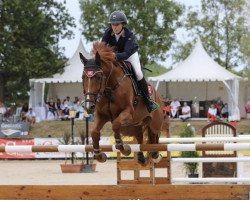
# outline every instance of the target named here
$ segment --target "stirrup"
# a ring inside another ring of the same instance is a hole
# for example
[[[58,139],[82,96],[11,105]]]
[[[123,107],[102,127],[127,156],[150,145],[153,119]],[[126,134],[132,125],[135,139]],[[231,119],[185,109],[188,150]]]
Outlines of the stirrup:
[[[160,108],[159,104],[154,101],[155,100],[149,99],[149,112],[153,112],[157,110],[158,110],[159,106]]]

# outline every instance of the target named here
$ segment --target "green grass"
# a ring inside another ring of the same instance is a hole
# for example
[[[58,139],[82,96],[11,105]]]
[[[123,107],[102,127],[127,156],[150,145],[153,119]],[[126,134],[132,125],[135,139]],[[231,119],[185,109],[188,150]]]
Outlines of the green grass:
[[[47,138],[49,135],[54,138],[63,137],[61,136],[65,133],[63,132],[67,132],[71,133],[71,121],[42,121],[44,122],[37,123],[31,126],[31,130],[29,136],[29,137],[34,138],[42,137],[43,138]],[[75,125],[74,128],[75,132],[75,136],[78,136],[81,131],[86,131],[85,121],[75,121]],[[112,135],[112,131],[110,123],[107,123],[104,127],[102,132],[103,134],[103,136],[107,136]],[[93,127],[93,122],[89,122],[89,134],[92,129]]]
[[[45,138],[49,135],[56,138],[62,136],[65,131],[70,132],[71,132],[71,121],[42,121],[44,122],[37,123],[34,125],[32,125],[29,137],[34,138],[40,137]],[[170,135],[173,137],[177,136],[180,131],[182,127],[185,123],[184,123],[180,121],[171,121],[170,124]],[[248,120],[241,120],[237,125],[237,132],[238,134],[243,133],[249,133],[250,135],[250,121]],[[191,125],[195,127],[196,131],[196,134],[201,136],[201,131],[204,126],[208,124],[208,122],[206,121],[190,121]],[[77,137],[81,130],[86,130],[85,125],[85,121],[75,121],[75,134]],[[107,123],[104,127],[102,131],[102,136],[113,136],[112,128],[110,123]],[[91,131],[93,127],[93,122],[89,122],[89,130]],[[162,137],[166,137],[164,133],[162,133]]]

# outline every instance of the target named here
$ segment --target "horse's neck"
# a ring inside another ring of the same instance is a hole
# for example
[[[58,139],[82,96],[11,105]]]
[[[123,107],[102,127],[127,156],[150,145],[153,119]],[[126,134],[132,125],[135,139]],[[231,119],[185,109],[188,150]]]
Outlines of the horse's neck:
[[[107,84],[106,82],[106,87],[111,88],[117,87],[117,84],[122,84],[125,80],[126,82],[125,77],[123,80],[124,75],[125,75],[121,67],[119,66],[113,66],[113,70],[111,67],[106,73],[106,75],[105,73]]]

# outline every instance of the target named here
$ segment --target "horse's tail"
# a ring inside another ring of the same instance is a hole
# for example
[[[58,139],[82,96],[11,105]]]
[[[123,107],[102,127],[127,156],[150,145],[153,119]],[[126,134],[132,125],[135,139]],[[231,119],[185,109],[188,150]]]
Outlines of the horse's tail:
[[[151,97],[152,99],[153,97],[154,101],[158,103],[160,107],[155,111],[151,113],[152,117],[152,123],[150,125],[150,131],[155,132],[153,133],[159,135],[162,128],[163,120],[163,113],[164,105],[157,92],[153,87],[153,93]]]
[[[163,110],[164,106],[163,102],[159,96],[157,91],[156,91],[154,87],[152,87],[153,89],[153,93],[152,97],[154,100],[155,101],[160,105],[160,108],[159,109]]]

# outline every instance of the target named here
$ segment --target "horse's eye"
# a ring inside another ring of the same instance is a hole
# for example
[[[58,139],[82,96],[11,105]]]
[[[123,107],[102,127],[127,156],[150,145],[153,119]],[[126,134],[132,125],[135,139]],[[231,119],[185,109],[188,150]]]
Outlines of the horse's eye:
[[[82,73],[82,79],[86,78],[85,77],[85,73]]]
[[[97,75],[96,78],[97,81],[101,81],[102,77],[103,76]]]

